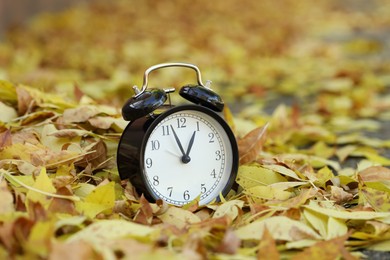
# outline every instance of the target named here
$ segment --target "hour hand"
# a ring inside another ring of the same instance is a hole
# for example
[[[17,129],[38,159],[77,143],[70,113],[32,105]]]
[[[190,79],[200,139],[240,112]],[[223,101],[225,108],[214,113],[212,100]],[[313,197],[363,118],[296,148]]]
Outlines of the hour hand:
[[[187,157],[189,157],[190,152],[194,142],[196,131],[194,131],[189,143],[186,154]]]

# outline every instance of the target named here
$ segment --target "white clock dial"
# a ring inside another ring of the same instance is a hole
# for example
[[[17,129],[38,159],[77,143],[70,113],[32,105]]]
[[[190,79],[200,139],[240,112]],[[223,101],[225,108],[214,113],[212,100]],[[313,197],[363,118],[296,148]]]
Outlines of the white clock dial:
[[[171,204],[178,205],[184,205],[199,197],[200,204],[206,204],[217,198],[226,185],[231,182],[231,176],[234,158],[233,157],[232,141],[225,129],[215,118],[200,110],[179,110],[163,117],[144,139],[144,148],[141,153],[144,175],[149,191],[155,199],[160,198]]]

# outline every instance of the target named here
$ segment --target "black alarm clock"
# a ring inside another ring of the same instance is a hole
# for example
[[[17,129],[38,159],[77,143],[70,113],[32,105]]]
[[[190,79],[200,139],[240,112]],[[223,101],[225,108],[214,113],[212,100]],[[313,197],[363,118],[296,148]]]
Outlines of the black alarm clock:
[[[151,202],[161,199],[170,204],[180,206],[188,203],[195,199],[199,199],[199,204],[203,205],[219,199],[220,195],[225,196],[231,189],[237,174],[239,157],[236,140],[230,128],[219,113],[223,110],[224,104],[220,96],[210,89],[210,80],[205,86],[202,82],[200,70],[195,65],[184,63],[164,63],[150,67],[145,71],[142,88],[133,87],[135,94],[125,104],[122,109],[123,119],[130,121],[122,134],[117,151],[117,162],[119,174],[122,180],[128,178],[139,194],[143,194]],[[148,89],[148,77],[150,72],[167,67],[183,67],[195,70],[197,77],[197,84],[183,86],[178,93],[191,103],[178,106],[166,103],[169,95],[176,90],[172,88],[168,89]]]

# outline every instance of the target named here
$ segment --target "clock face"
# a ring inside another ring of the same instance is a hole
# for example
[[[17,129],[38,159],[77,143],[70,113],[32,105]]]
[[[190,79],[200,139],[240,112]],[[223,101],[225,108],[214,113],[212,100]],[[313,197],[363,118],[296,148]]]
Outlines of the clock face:
[[[171,204],[178,205],[184,205],[195,199],[199,198],[199,204],[206,204],[217,198],[221,192],[224,196],[229,191],[236,177],[238,161],[238,155],[236,141],[229,127],[219,116],[207,108],[192,105],[176,107],[161,115],[150,126],[145,136],[141,150],[141,168],[143,172],[143,177],[150,194],[156,199],[162,199]]]

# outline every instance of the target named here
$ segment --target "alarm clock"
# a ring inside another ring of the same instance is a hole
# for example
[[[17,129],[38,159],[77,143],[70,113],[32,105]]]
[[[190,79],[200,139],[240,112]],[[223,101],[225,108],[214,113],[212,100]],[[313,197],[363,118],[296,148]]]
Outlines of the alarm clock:
[[[197,66],[185,63],[163,63],[148,68],[145,72],[141,90],[134,86],[134,94],[124,105],[122,109],[122,115],[124,119],[130,121],[121,136],[117,152],[117,162],[120,178],[129,180],[139,194],[143,194],[151,202],[161,199],[170,204],[180,206],[197,199],[201,206],[220,199],[220,195],[225,196],[231,189],[236,179],[239,158],[236,140],[232,131],[221,115],[224,105],[222,98],[210,88],[210,80],[205,85],[202,83],[201,74]],[[196,73],[198,83],[182,86],[179,91],[180,96],[187,100],[187,104],[177,106],[171,105],[169,94],[176,92],[174,88],[163,89],[155,88],[148,88],[148,77],[150,72],[167,67],[181,67],[193,69]]]

